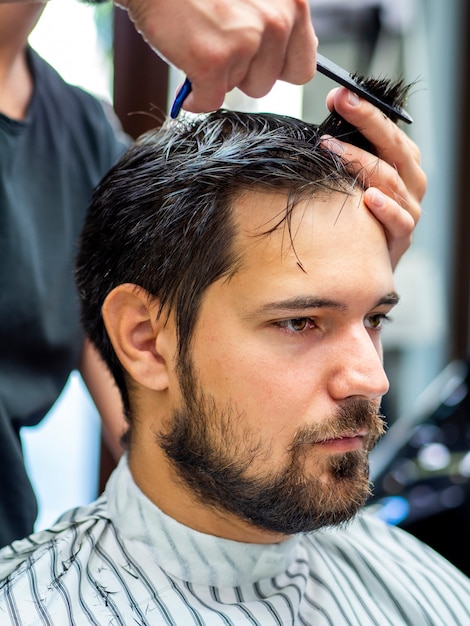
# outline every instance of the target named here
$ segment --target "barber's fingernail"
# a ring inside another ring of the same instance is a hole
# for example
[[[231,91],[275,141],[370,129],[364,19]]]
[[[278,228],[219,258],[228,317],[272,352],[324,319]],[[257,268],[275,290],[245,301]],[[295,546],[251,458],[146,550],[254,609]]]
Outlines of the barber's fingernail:
[[[384,194],[377,189],[373,188],[375,189],[370,189],[368,195],[368,203],[372,204],[375,208],[380,208],[384,206],[386,201]]]
[[[341,156],[344,154],[345,150],[344,146],[336,139],[329,135],[323,135],[321,138],[321,147],[339,156]]]
[[[348,102],[351,106],[355,107],[359,106],[360,103],[360,99],[357,94],[351,91],[348,91]]]

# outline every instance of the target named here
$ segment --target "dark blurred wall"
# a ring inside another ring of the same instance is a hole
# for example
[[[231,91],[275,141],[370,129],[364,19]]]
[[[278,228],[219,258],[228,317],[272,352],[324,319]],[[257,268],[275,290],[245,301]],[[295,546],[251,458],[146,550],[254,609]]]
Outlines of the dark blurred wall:
[[[134,138],[146,131],[162,124],[167,111],[168,87],[168,66],[145,42],[135,29],[124,10],[116,8],[114,14],[114,108],[126,132]]]

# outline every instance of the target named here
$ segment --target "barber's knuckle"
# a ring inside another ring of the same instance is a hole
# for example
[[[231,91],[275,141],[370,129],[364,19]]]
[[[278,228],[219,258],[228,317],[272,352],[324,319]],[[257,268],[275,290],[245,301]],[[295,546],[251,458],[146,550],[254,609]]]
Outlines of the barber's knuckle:
[[[189,55],[193,62],[194,66],[197,67],[197,77],[201,79],[208,78],[221,72],[227,65],[231,57],[231,53],[230,49],[221,45],[215,45],[202,38],[198,38],[192,43]]]
[[[303,13],[301,14],[305,14],[305,11],[309,12],[310,10],[310,1],[308,0],[294,0],[295,8],[296,6],[297,11]]]
[[[425,194],[427,187],[427,177],[424,171],[420,170],[420,172],[418,176],[417,177],[417,193],[419,198],[421,199]]]
[[[401,131],[395,134],[394,145],[396,150],[401,153],[408,155],[410,151],[410,143],[408,138],[404,132]]]
[[[295,15],[293,11],[289,10],[289,3],[266,3],[264,6],[260,22],[262,32],[263,31],[267,31],[272,35],[279,39],[286,39],[289,35],[292,29]]]
[[[310,0],[291,0],[291,2],[293,9],[291,13],[294,17],[294,19],[303,23],[307,20],[311,23],[311,4]]]
[[[413,142],[411,142],[410,147],[410,151],[416,163],[419,164],[421,163],[421,152],[417,145]]]
[[[401,189],[403,185],[403,182],[399,172],[399,164],[395,162],[395,163],[392,164],[392,168],[390,170],[390,179],[392,186],[396,189]]]
[[[271,28],[275,35],[280,38],[286,38],[290,34],[292,27],[292,23],[288,16],[282,13],[277,13],[272,16],[271,23]]]

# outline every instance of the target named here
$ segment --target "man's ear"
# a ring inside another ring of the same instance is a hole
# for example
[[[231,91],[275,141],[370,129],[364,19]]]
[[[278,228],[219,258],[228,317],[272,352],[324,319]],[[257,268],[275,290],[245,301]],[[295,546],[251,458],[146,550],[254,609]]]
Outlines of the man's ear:
[[[165,315],[158,316],[159,303],[157,299],[149,296],[148,292],[138,286],[129,283],[119,285],[112,290],[105,299],[102,309],[102,315],[106,329],[117,356],[124,368],[135,381],[147,388],[160,391],[166,389],[168,385],[168,369],[174,358],[175,343],[172,339],[172,325],[167,325]]]

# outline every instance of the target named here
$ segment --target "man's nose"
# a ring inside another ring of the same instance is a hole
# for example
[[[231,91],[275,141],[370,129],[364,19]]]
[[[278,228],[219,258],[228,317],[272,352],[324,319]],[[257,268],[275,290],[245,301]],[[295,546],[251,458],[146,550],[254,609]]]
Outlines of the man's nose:
[[[366,328],[351,330],[335,350],[331,375],[329,379],[329,393],[336,400],[342,400],[353,397],[359,397],[370,400],[378,399],[389,390],[389,382],[384,370],[381,349],[372,340]]]

